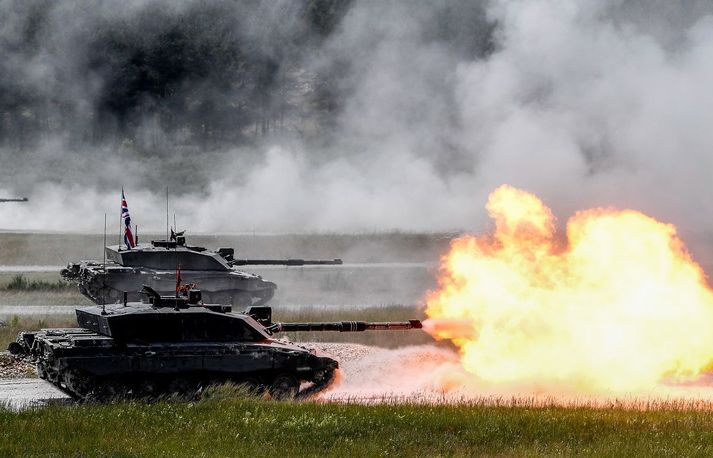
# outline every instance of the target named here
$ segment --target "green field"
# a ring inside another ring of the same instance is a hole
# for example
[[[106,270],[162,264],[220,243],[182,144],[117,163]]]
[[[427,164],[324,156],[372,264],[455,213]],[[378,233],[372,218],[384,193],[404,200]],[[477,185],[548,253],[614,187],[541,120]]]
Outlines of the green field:
[[[713,452],[713,413],[709,410],[681,410],[663,403],[657,411],[641,411],[619,408],[494,406],[488,401],[457,405],[380,404],[370,405],[306,402],[279,402],[224,395],[193,403],[161,402],[150,404],[135,402],[101,405],[54,406],[19,412],[0,410],[0,456],[201,456],[422,456],[567,456],[576,455],[619,456],[711,456]]]
[[[17,305],[21,306],[42,304],[43,305],[91,305],[90,301],[81,294],[76,286],[62,280],[58,272],[27,272],[23,273],[5,272],[0,272],[0,304],[7,305]]]

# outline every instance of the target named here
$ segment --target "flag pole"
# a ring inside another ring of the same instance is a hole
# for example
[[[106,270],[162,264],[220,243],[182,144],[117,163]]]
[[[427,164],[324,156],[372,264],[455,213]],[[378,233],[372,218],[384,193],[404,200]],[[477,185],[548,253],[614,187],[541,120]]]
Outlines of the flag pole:
[[[167,185],[166,190],[166,240],[168,243],[169,239],[169,188]]]
[[[102,315],[106,314],[105,306],[106,302],[105,300],[106,286],[106,253],[107,231],[107,215],[108,214],[104,213],[104,224],[103,241],[103,245],[104,245],[102,250],[103,254],[103,263],[102,267],[103,271],[102,284]]]
[[[124,196],[124,190],[122,185],[122,202],[120,203],[119,226],[119,232],[118,247],[118,251],[121,251],[122,231],[122,215],[123,217],[122,208]]]
[[[180,270],[181,266],[179,262],[177,250],[178,242],[177,235],[175,238],[174,252],[177,272],[177,276],[176,297],[179,297],[179,292],[181,280]],[[174,212],[174,226],[173,230],[177,234],[176,217]]]

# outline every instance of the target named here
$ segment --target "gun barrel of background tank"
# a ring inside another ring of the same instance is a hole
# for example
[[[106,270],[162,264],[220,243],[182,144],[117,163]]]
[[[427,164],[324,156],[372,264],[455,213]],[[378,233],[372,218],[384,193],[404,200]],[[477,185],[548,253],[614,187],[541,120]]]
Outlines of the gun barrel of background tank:
[[[285,331],[328,331],[351,332],[360,332],[370,330],[400,330],[421,329],[423,324],[418,320],[408,320],[410,321],[392,322],[376,322],[354,321],[306,323],[279,323],[275,330],[276,332]]]
[[[28,198],[26,197],[22,197],[24,198],[0,198],[0,203],[7,202],[28,202]]]
[[[270,260],[266,259],[237,259],[230,262],[234,266],[257,265],[276,265],[295,266],[318,265],[342,265],[343,263],[342,259],[322,260],[287,259],[274,259]]]

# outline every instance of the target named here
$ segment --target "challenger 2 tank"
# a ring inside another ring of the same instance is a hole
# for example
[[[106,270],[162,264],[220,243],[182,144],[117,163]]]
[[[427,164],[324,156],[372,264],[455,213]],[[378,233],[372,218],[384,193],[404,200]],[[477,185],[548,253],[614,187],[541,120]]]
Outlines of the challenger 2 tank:
[[[236,266],[257,265],[277,265],[294,266],[317,265],[342,265],[341,259],[322,260],[285,259],[281,260],[235,259],[233,248],[221,248],[213,252],[203,247],[186,245],[183,232],[172,235],[171,240],[157,240],[128,249],[118,245],[104,247],[107,261],[84,261],[69,264],[60,273],[65,280],[76,283],[81,293],[97,304],[118,303],[126,291],[131,301],[140,300],[139,290],[146,284],[163,295],[175,292],[177,270],[180,266],[181,279],[186,283],[193,284],[202,290],[203,298],[208,302],[230,304],[242,307],[257,306],[267,303],[274,295],[277,285],[254,274],[238,270]]]
[[[230,305],[207,305],[202,303],[199,290],[190,290],[185,297],[165,297],[146,287],[149,302],[129,303],[87,307],[75,309],[79,328],[48,329],[32,332],[21,332],[8,349],[13,354],[36,363],[38,375],[80,400],[107,400],[117,397],[152,397],[166,395],[192,396],[208,385],[229,382],[246,385],[255,390],[266,390],[275,398],[307,397],[327,388],[333,380],[339,365],[332,357],[316,355],[315,351],[272,336],[282,331],[352,331],[418,329],[422,324],[418,321],[370,323],[357,321],[325,323],[273,323],[270,306],[253,307],[242,313],[232,313]]]

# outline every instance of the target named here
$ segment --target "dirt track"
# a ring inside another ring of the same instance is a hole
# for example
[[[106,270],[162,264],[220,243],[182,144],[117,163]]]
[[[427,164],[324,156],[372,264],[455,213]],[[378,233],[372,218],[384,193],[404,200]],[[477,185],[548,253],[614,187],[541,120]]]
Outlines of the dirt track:
[[[0,378],[0,404],[16,409],[43,405],[49,402],[66,402],[70,401],[69,396],[49,383],[38,378]]]

